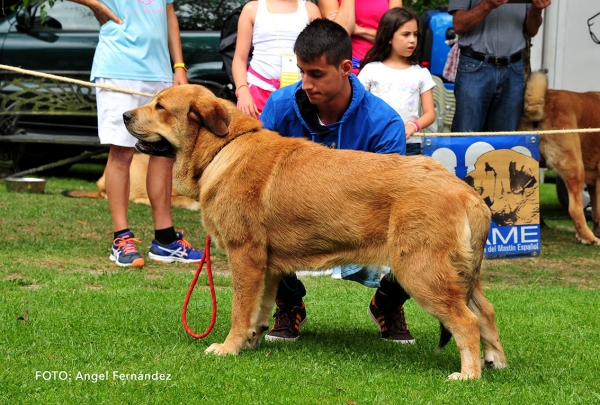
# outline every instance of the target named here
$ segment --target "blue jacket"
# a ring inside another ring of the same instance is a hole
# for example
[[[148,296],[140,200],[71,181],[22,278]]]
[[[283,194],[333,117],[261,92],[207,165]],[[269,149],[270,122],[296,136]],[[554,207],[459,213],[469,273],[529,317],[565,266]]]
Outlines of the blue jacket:
[[[332,148],[357,150],[385,154],[393,153],[406,154],[406,136],[403,122],[398,113],[382,100],[366,91],[355,75],[351,73],[350,80],[352,87],[352,101],[340,121],[323,127],[317,121],[316,107],[310,103],[299,82],[276,91],[270,95],[260,117],[264,127],[277,132],[284,136],[304,137]],[[379,267],[353,264],[339,267],[342,278],[354,280],[368,287],[378,287],[381,275]]]
[[[355,75],[351,74],[350,79],[352,87],[352,101],[339,122],[322,127],[316,123],[316,107],[310,103],[305,92],[301,89],[302,81],[276,91],[270,95],[262,112],[260,118],[265,128],[279,133],[284,136],[303,137],[332,148],[357,150],[385,154],[392,153],[405,154],[406,148],[406,136],[403,121],[396,111],[381,99],[366,91]]]

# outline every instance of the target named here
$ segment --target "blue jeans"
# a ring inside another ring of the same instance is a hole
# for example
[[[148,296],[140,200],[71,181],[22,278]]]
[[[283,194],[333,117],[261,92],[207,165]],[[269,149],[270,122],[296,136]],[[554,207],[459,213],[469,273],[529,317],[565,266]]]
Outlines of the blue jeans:
[[[306,294],[306,290],[302,282],[297,278],[296,274],[290,274],[283,277],[278,286],[278,290],[276,299],[284,302],[285,306],[290,307],[302,305],[303,298]],[[379,287],[377,291],[386,296],[388,301],[395,306],[403,305],[403,303],[411,297],[408,294],[398,282],[392,274],[386,274],[377,284],[370,287]]]
[[[456,108],[451,130],[453,132],[468,132],[517,131],[523,107],[524,80],[523,65],[522,60],[505,66],[497,66],[462,55],[459,60],[454,91],[456,102]]]
[[[422,150],[421,143],[407,143],[406,146],[406,154],[404,155],[409,156],[422,155]]]

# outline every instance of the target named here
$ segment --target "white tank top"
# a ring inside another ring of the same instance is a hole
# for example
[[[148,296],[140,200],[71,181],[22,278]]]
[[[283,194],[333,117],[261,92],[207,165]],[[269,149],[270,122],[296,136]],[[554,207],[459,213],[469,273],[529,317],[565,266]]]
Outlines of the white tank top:
[[[254,47],[253,54],[250,64],[255,71],[266,79],[279,79],[281,74],[281,57],[282,51],[292,51],[295,41],[299,34],[309,22],[308,14],[306,7],[306,0],[298,0],[298,7],[296,13],[280,14],[274,14],[270,13],[267,5],[267,0],[258,0],[258,4],[257,11],[253,28],[253,34],[252,43]],[[249,74],[248,82],[264,88],[264,83],[253,83],[256,79]]]

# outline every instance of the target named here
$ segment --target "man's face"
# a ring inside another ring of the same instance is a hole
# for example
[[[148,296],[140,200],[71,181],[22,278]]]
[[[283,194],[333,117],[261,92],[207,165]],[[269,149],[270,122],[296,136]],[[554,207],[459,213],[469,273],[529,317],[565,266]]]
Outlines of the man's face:
[[[327,63],[325,55],[323,55],[318,59],[308,62],[298,59],[297,63],[301,73],[302,81],[302,88],[306,93],[311,103],[315,105],[320,105],[331,101],[339,95],[348,79],[348,77],[352,70],[351,61],[343,61],[339,67],[334,66]]]

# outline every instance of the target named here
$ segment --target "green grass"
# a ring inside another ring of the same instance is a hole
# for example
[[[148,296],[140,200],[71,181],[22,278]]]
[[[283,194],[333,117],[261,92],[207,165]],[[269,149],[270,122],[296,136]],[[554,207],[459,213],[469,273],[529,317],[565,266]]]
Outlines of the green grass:
[[[417,341],[415,345],[396,345],[381,341],[365,310],[374,290],[326,277],[306,278],[308,318],[300,340],[294,344],[263,342],[258,349],[225,358],[203,355],[210,343],[223,342],[230,326],[231,286],[222,252],[214,251],[219,316],[214,331],[202,341],[189,338],[181,324],[181,306],[194,271],[194,265],[148,263],[144,269],[121,269],[107,261],[112,233],[107,201],[69,198],[60,195],[60,189],[94,188],[93,180],[101,174],[77,164],[69,178],[49,178],[45,195],[8,193],[0,184],[0,363],[0,404],[134,403],[165,404],[193,403],[212,404],[445,404],[600,404],[600,387],[596,373],[600,365],[600,248],[576,244],[573,225],[558,204],[550,183],[542,185],[542,214],[550,228],[542,230],[542,254],[538,258],[486,261],[483,269],[487,296],[493,304],[509,367],[503,370],[485,370],[479,381],[447,382],[446,377],[460,368],[460,358],[454,341],[437,354],[438,322],[410,300],[406,306],[408,321]],[[188,319],[194,331],[202,332],[209,323],[211,307],[206,275],[202,275],[189,308]],[[196,246],[203,246],[205,236],[198,212],[174,210],[175,225],[186,230],[186,237]],[[131,226],[147,247],[153,234],[149,206],[130,205]],[[169,374],[171,380],[123,381],[112,375],[116,374]],[[108,372],[108,381],[79,380],[77,374],[99,375]],[[56,377],[46,381],[38,372],[57,371]]]

